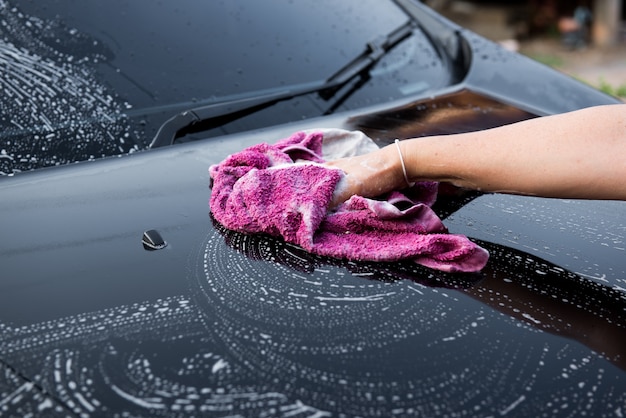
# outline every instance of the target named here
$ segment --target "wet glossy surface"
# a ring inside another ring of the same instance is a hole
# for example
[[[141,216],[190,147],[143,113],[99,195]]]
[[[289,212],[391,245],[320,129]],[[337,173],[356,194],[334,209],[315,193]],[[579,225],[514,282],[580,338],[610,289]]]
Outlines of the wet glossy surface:
[[[274,139],[307,125],[291,125],[273,133],[236,136],[202,146],[191,144],[57,170],[24,174],[2,184],[2,231],[13,239],[0,245],[5,272],[0,293],[0,350],[3,354],[0,382],[0,410],[12,416],[27,413],[136,416],[189,414],[262,416],[519,415],[524,416],[619,415],[625,411],[626,285],[624,203],[563,201],[498,195],[453,195],[441,199],[437,209],[452,232],[470,235],[491,251],[489,266],[480,275],[449,275],[406,264],[355,263],[313,256],[278,240],[229,232],[213,222],[208,211],[208,165],[249,144]],[[161,251],[144,251],[141,241],[144,230],[156,228],[169,245]],[[329,119],[329,124],[367,126],[367,120],[385,120],[374,115],[356,116],[347,120]],[[477,125],[485,122],[488,106],[474,113]],[[462,100],[451,106],[453,114],[462,114]],[[85,240],[84,229],[100,232]],[[163,170],[159,173],[146,169],[156,164]],[[57,193],[61,185],[74,193]]]
[[[365,49],[365,45],[408,21],[410,11],[417,25],[413,35],[394,48],[363,79],[357,79],[329,99],[313,94],[278,104],[242,119],[193,136],[186,140],[222,135],[384,103],[419,95],[427,99],[443,89],[465,87],[539,114],[547,114],[615,100],[588,87],[448,23],[410,0],[354,2],[273,2],[266,4],[243,0],[235,2],[207,2],[192,0],[174,3],[132,2],[57,0],[44,3],[31,0],[1,0],[0,5],[0,65],[3,70],[0,88],[4,98],[0,115],[0,175],[137,151],[147,147],[164,121],[178,113],[194,107],[307,86],[324,81]],[[450,36],[458,47],[450,52]]]
[[[150,143],[162,123],[175,114],[197,106],[300,87],[325,80],[364,50],[367,43],[390,32],[409,19],[391,2],[298,2],[282,1],[265,4],[254,1],[229,2],[186,0],[174,3],[145,1],[95,1],[57,0],[44,3],[30,0],[2,0],[0,4],[0,63],[4,71],[0,83],[4,100],[0,120],[0,173],[8,174],[29,169],[142,150]],[[342,97],[359,79],[326,101],[314,94],[274,106],[255,116],[211,130],[200,137],[213,136],[319,116],[333,109],[354,109],[368,104],[385,102],[446,85],[446,70],[426,36],[416,28],[414,34],[395,48],[375,66],[363,86],[343,101]]]
[[[451,232],[466,234],[491,251],[490,263],[480,275],[448,275],[405,263],[356,263],[313,256],[273,238],[228,232],[210,218],[208,166],[249,145],[283,138],[298,130],[323,126],[363,130],[382,145],[396,138],[482,129],[535,116],[613,100],[501,49],[467,32],[471,66],[461,84],[420,94],[412,83],[401,83],[403,100],[304,122],[274,125],[287,119],[269,117],[272,127],[157,150],[0,178],[0,416],[271,416],[294,417],[355,416],[617,416],[626,415],[626,203],[545,199],[452,191],[438,200],[435,209]],[[77,4],[60,0],[48,9],[34,2],[20,2],[19,10],[0,0],[2,15],[0,59],[33,65],[29,82],[43,92],[26,104],[45,132],[68,138],[75,133],[92,144],[118,147],[128,131],[133,138],[139,128],[118,115],[139,109],[137,118],[151,118],[164,109],[154,105],[161,96],[178,104],[190,102],[191,85],[169,85],[152,98],[120,63],[139,60],[116,49],[115,33],[90,24],[111,13],[126,23],[142,4],[81,10],[91,23],[80,27],[67,12],[61,21],[45,14]],[[130,48],[146,60],[158,52],[182,60],[209,61],[191,44],[187,56],[174,47],[161,52],[156,44],[144,50]],[[7,88],[25,85],[23,68],[2,81],[3,91],[28,99],[30,92]],[[190,22],[191,31],[213,29],[196,24],[190,10],[173,6],[173,21]],[[168,246],[153,252],[144,249],[144,233],[155,229]],[[89,106],[69,112],[73,86],[78,86],[81,98],[93,98]],[[56,128],[49,130],[36,109],[65,110],[50,121]],[[361,51],[360,34],[351,47],[332,49],[340,58]],[[74,143],[40,135],[36,143],[81,148]],[[170,7],[158,3],[144,22],[162,27],[157,13]],[[313,79],[335,65],[334,59],[310,67]],[[7,27],[24,42],[21,49],[7,41]],[[55,37],[74,40],[72,53],[55,43]],[[82,45],[90,45],[83,61],[69,60]],[[109,95],[109,87],[127,86],[128,97]],[[93,115],[98,122],[89,128],[73,116]],[[441,73],[445,60],[433,67],[439,80],[459,77]],[[94,74],[109,69],[106,89]],[[47,35],[43,44],[32,41],[36,29]],[[63,79],[46,90],[46,77]],[[234,2],[213,2],[214,7],[233,8]],[[286,107],[299,114],[304,101]],[[331,9],[318,8],[316,17],[327,16]],[[386,91],[385,84],[373,84],[373,92]],[[120,32],[147,29],[121,25]],[[422,71],[431,61],[413,62]],[[8,153],[0,153],[0,161],[12,161]],[[355,108],[368,98],[355,96]],[[32,120],[15,118],[15,122],[25,126]],[[367,26],[354,26],[357,36]],[[246,15],[235,7],[232,16]]]

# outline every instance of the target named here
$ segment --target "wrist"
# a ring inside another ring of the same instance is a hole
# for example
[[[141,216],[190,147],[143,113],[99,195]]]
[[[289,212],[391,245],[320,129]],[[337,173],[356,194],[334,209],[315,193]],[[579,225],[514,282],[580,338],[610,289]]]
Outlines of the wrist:
[[[400,142],[407,174],[408,181],[413,183],[423,181],[437,181],[437,175],[431,166],[434,160],[426,157],[432,155],[432,145],[438,143],[436,137],[425,137],[423,138],[416,138],[406,139]]]
[[[384,182],[387,186],[387,190],[396,190],[408,187],[404,175],[402,164],[398,150],[398,145],[402,146],[402,141],[398,141],[401,142],[397,145],[393,143],[382,148],[381,150],[383,164],[379,173],[379,182]],[[410,181],[408,167],[406,159],[404,159],[405,167],[407,171],[407,177]],[[403,158],[404,158],[404,151],[402,148]]]
[[[407,187],[412,187],[415,183],[410,181],[408,176],[407,167],[404,159],[403,146],[402,147],[401,142],[399,139],[395,139],[394,144],[397,150],[401,169],[403,178]]]

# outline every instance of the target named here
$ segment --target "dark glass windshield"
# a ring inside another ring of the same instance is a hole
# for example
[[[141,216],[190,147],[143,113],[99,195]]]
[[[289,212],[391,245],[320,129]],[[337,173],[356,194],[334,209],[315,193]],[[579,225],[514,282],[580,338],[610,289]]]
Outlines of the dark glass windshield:
[[[175,114],[189,108],[318,82],[327,78],[364,50],[366,43],[385,35],[410,18],[392,2],[370,1],[211,1],[189,0],[169,2],[107,0],[7,1],[0,1],[0,65],[4,69],[0,87],[3,97],[0,115],[0,172],[7,174],[30,169],[140,150],[149,144],[161,124]],[[342,96],[341,92],[326,101],[315,94],[278,104],[266,110],[201,135],[205,137],[226,134],[321,115],[329,111],[345,110],[395,99],[443,85],[447,79],[442,63],[426,36],[417,29],[414,34],[395,48],[375,66],[363,84],[338,106],[333,106]]]

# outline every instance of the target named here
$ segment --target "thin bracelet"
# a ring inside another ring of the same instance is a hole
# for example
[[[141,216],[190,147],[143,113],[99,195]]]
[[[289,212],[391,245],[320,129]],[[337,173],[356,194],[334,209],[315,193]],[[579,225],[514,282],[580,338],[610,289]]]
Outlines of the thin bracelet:
[[[401,164],[404,177],[406,184],[410,187],[414,186],[415,183],[409,181],[406,168],[403,157],[402,153],[399,142],[400,143],[399,139],[395,139],[395,141],[394,142],[397,148],[400,159]]]

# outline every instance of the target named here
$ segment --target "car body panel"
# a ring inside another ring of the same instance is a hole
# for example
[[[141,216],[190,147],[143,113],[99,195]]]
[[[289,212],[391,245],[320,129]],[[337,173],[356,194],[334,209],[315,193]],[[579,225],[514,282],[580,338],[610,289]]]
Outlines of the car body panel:
[[[524,416],[619,415],[626,412],[626,261],[626,203],[549,199],[458,191],[442,195],[434,208],[451,232],[467,235],[491,251],[489,265],[479,274],[445,274],[407,263],[359,263],[316,256],[271,237],[227,232],[210,217],[208,166],[252,144],[277,141],[299,130],[327,127],[363,130],[381,145],[399,138],[476,130],[595,104],[616,103],[611,98],[463,31],[464,44],[470,48],[467,72],[458,83],[430,93],[419,93],[390,102],[154,150],[33,171],[0,179],[0,260],[0,414],[8,416],[34,415],[53,416],[406,416],[503,415]],[[164,249],[149,251],[142,245],[143,233],[156,229],[168,244]],[[458,28],[424,9],[425,16],[455,32]],[[492,62],[477,55],[494,50],[503,57]],[[535,90],[519,88],[535,79]]]

